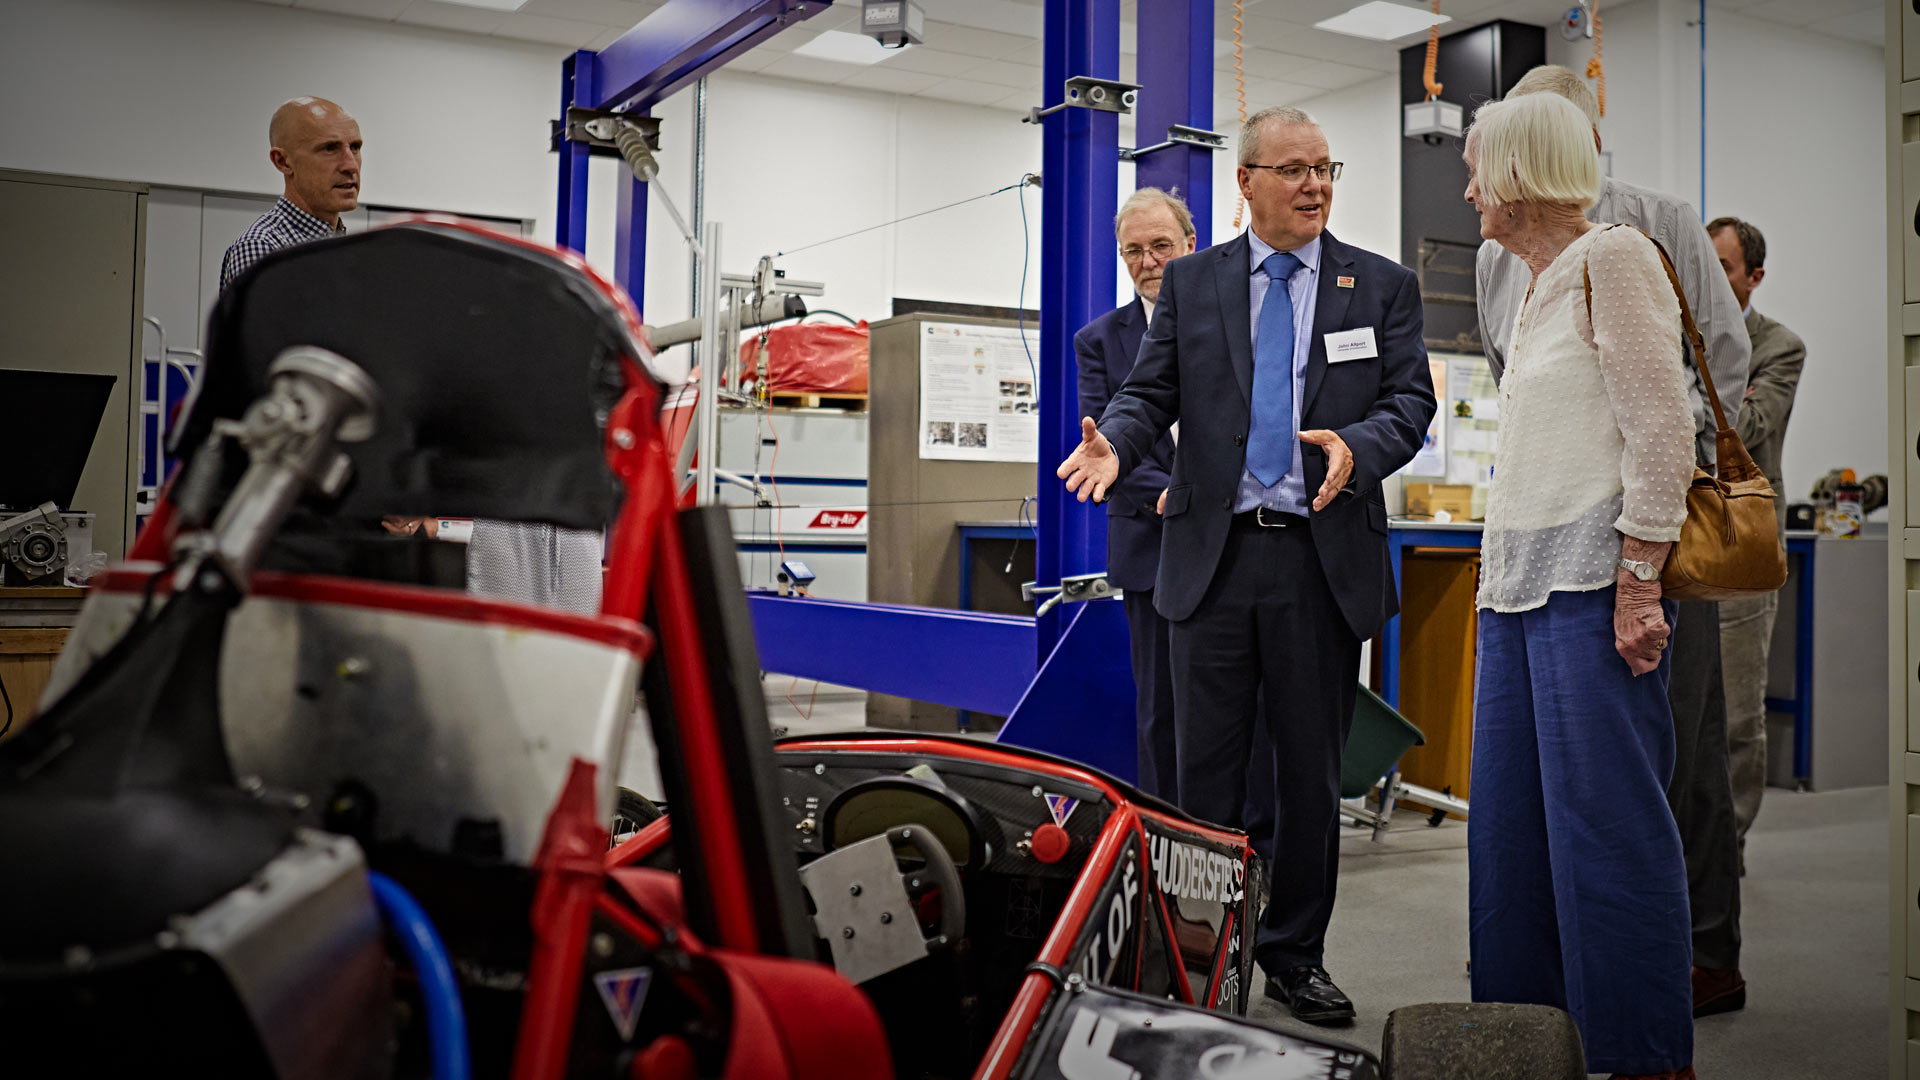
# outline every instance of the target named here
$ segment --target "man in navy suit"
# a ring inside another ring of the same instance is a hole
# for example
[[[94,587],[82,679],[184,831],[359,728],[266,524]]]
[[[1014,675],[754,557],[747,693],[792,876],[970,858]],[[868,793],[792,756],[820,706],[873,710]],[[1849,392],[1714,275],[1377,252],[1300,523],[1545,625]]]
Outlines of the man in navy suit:
[[[1134,370],[1098,421],[1083,419],[1083,442],[1057,471],[1079,498],[1103,499],[1150,456],[1162,433],[1178,420],[1180,439],[1165,503],[1155,607],[1170,621],[1180,801],[1186,811],[1232,828],[1244,825],[1243,802],[1256,726],[1271,738],[1277,807],[1270,897],[1254,953],[1268,977],[1265,990],[1310,1023],[1349,1020],[1355,1009],[1323,967],[1323,948],[1337,881],[1339,764],[1356,697],[1360,645],[1399,609],[1390,574],[1382,481],[1414,457],[1436,408],[1422,335],[1423,317],[1415,275],[1395,262],[1341,243],[1324,229],[1339,169],[1317,124],[1300,109],[1274,107],[1250,116],[1240,132],[1238,182],[1253,215],[1250,232],[1169,265]]]
[[[1123,590],[1136,699],[1138,786],[1148,793],[1177,803],[1174,715],[1168,624],[1154,609],[1154,586],[1160,558],[1161,500],[1168,485],[1174,450],[1173,436],[1164,433],[1108,498],[1108,581]],[[1166,264],[1195,250],[1195,231],[1188,207],[1176,196],[1155,187],[1137,189],[1121,206],[1114,222],[1120,252],[1138,298],[1094,320],[1077,333],[1073,343],[1078,364],[1079,406],[1083,415],[1099,416],[1130,373],[1157,300]]]

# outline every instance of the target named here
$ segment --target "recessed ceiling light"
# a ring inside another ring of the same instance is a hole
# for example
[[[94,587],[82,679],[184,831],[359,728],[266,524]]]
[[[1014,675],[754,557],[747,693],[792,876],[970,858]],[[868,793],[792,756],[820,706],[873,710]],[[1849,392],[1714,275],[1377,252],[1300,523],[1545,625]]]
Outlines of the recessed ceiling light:
[[[1359,5],[1344,13],[1315,23],[1315,28],[1353,36],[1390,41],[1428,30],[1432,26],[1451,21],[1452,17],[1384,0],[1373,0]]]
[[[523,6],[529,0],[440,0],[442,2],[491,10],[510,12],[516,11]]]
[[[794,49],[793,55],[840,63],[858,65],[868,65],[885,60],[897,54],[899,50],[885,48],[873,39],[864,35],[839,31],[825,31],[810,41]]]

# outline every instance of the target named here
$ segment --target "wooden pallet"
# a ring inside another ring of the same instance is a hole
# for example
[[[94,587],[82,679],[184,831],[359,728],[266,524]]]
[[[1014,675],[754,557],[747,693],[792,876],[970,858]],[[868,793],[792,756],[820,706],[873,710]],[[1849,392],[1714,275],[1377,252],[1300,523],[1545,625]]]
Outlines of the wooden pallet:
[[[768,394],[771,404],[778,407],[811,408],[831,408],[852,411],[865,411],[868,406],[868,394],[864,392],[831,391],[823,392],[777,390]]]

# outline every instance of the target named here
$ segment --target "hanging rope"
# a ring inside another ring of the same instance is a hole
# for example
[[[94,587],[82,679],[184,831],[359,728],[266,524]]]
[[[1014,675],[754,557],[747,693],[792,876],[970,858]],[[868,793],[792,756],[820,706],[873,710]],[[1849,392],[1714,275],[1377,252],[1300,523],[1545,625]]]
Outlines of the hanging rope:
[[[1594,0],[1589,10],[1594,39],[1594,51],[1587,64],[1585,72],[1587,78],[1597,80],[1597,95],[1599,115],[1604,117],[1606,113],[1606,81],[1603,58],[1603,34],[1602,21],[1597,9],[1597,0]]]
[[[1243,130],[1247,115],[1243,60],[1243,0],[1234,0],[1233,41],[1233,51],[1238,117]],[[1244,196],[1236,190],[1236,209],[1232,226],[1236,231],[1241,227],[1245,208]]]
[[[1439,24],[1437,20],[1429,29],[1423,79],[1428,101],[1436,100],[1444,86],[1436,80],[1436,73],[1439,37]],[[1440,14],[1441,0],[1432,0],[1431,7],[1432,12],[1436,17]]]

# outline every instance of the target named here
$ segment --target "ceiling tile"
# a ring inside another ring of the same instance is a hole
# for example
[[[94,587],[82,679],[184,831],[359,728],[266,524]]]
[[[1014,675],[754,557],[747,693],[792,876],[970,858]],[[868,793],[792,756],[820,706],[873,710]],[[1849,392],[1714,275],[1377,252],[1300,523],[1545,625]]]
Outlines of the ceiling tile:
[[[929,20],[926,25],[925,41],[943,51],[991,59],[999,59],[1032,43],[1032,39],[1024,37]]]
[[[972,68],[982,63],[981,58],[941,50],[931,45],[919,45],[900,50],[892,59],[886,61],[887,66],[902,70],[944,77],[953,77],[962,75]]]
[[[468,6],[441,2],[437,0],[413,0],[397,19],[402,23],[435,27],[478,34],[492,34],[504,24],[507,13],[480,9]]]
[[[730,60],[723,70],[729,72],[761,72],[767,66],[785,54],[770,51],[759,48],[755,48]]]
[[[975,29],[1038,39],[1044,27],[1044,5],[1014,0],[920,0],[920,6],[928,19],[964,26]]]
[[[599,24],[523,13],[510,13],[494,35],[584,49],[591,42],[602,35],[608,28]]]
[[[408,7],[410,0],[297,0],[296,7],[374,19],[391,21]]]
[[[922,92],[921,96],[970,105],[994,105],[1008,98],[1011,92],[1005,87],[962,79],[947,79]]]
[[[842,80],[839,85],[898,94],[917,94],[942,81],[942,77],[896,69],[888,65],[880,65],[858,71]]]
[[[969,80],[992,83],[1006,87],[1025,87],[1038,84],[1041,78],[1040,69],[1034,66],[1009,63],[996,60],[985,60],[978,63],[965,74]]]
[[[632,0],[527,0],[518,10],[522,13],[592,23],[623,30],[630,29],[660,5]]]
[[[761,69],[762,74],[800,79],[805,81],[823,83],[837,83],[864,69],[854,66],[787,54],[778,57]]]
[[[590,50],[597,52],[605,50],[625,35],[629,31],[616,28],[610,28],[604,31],[585,47]]]
[[[834,4],[807,17],[800,25],[816,31],[837,30],[857,32],[860,13],[860,4],[843,1],[840,3]]]

